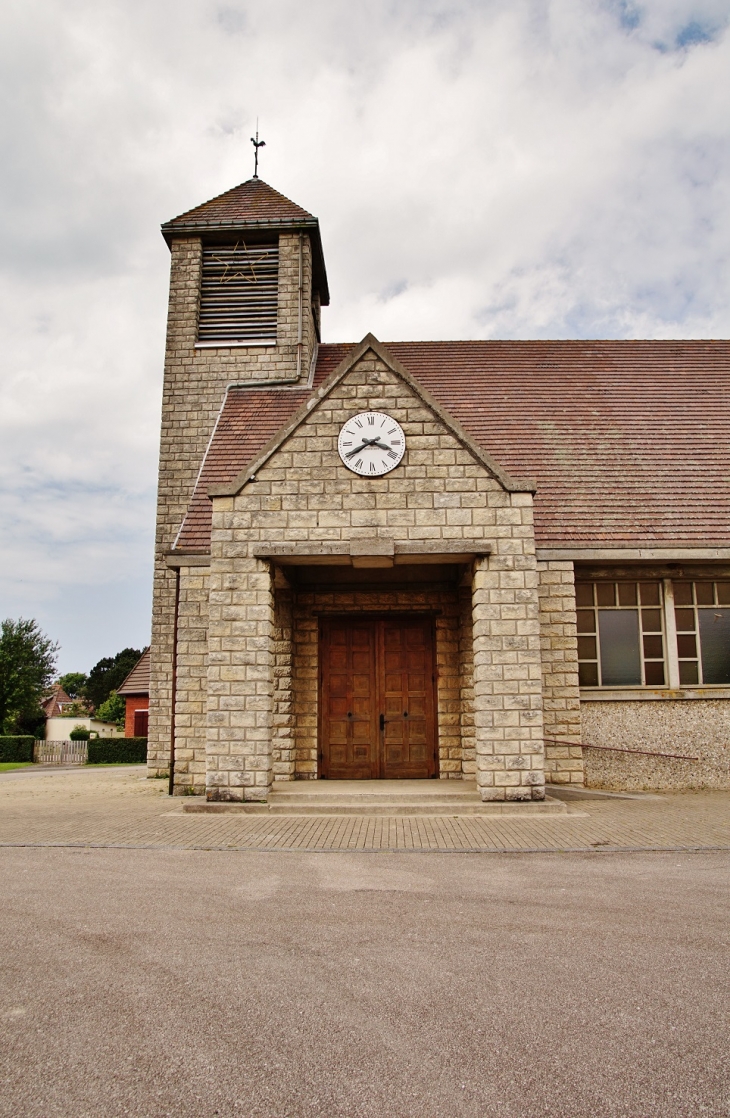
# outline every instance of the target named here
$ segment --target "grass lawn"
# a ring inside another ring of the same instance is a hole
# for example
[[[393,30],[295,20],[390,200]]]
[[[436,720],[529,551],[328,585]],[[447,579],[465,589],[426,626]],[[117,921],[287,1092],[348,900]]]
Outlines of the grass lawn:
[[[22,768],[31,767],[32,762],[0,762],[0,772],[8,771]]]

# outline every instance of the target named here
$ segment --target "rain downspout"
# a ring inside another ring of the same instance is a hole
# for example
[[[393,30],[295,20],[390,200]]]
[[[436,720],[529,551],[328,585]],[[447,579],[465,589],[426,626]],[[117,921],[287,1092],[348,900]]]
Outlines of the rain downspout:
[[[297,347],[297,379],[301,378],[303,339],[303,242],[302,233],[299,231],[299,273],[298,296],[298,324]]]
[[[172,691],[171,706],[170,753],[168,795],[174,796],[175,754],[176,722],[177,659],[178,637],[178,623],[180,592],[180,567],[176,571],[174,615],[173,622],[172,678],[171,687]]]

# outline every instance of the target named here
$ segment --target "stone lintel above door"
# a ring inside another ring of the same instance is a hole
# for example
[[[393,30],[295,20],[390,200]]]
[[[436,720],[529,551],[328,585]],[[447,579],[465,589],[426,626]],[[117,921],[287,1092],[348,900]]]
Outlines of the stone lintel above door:
[[[397,542],[390,538],[357,538],[350,541],[325,542],[307,541],[296,543],[257,544],[252,547],[254,558],[272,560],[279,566],[318,565],[350,566],[358,568],[390,567],[400,565],[437,564],[447,562],[457,564],[464,564],[492,553],[492,544],[482,540],[431,541]]]

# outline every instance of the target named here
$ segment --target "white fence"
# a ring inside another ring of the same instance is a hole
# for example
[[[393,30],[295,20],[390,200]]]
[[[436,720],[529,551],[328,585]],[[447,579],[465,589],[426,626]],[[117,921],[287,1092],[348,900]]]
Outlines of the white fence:
[[[33,761],[40,764],[77,765],[86,764],[88,759],[88,741],[57,740],[53,741],[36,740],[34,747]]]

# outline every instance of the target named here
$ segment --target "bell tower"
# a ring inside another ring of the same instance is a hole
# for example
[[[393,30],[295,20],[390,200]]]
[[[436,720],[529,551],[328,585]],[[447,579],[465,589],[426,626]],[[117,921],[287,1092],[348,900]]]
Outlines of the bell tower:
[[[184,517],[227,387],[232,384],[256,386],[305,386],[315,363],[320,333],[320,311],[330,301],[318,219],[256,177],[162,225],[162,231],[172,255],[163,393],[156,532],[152,638],[152,673],[149,754],[158,757],[160,770],[166,768],[170,728],[169,697],[172,693],[175,576],[165,562]]]

